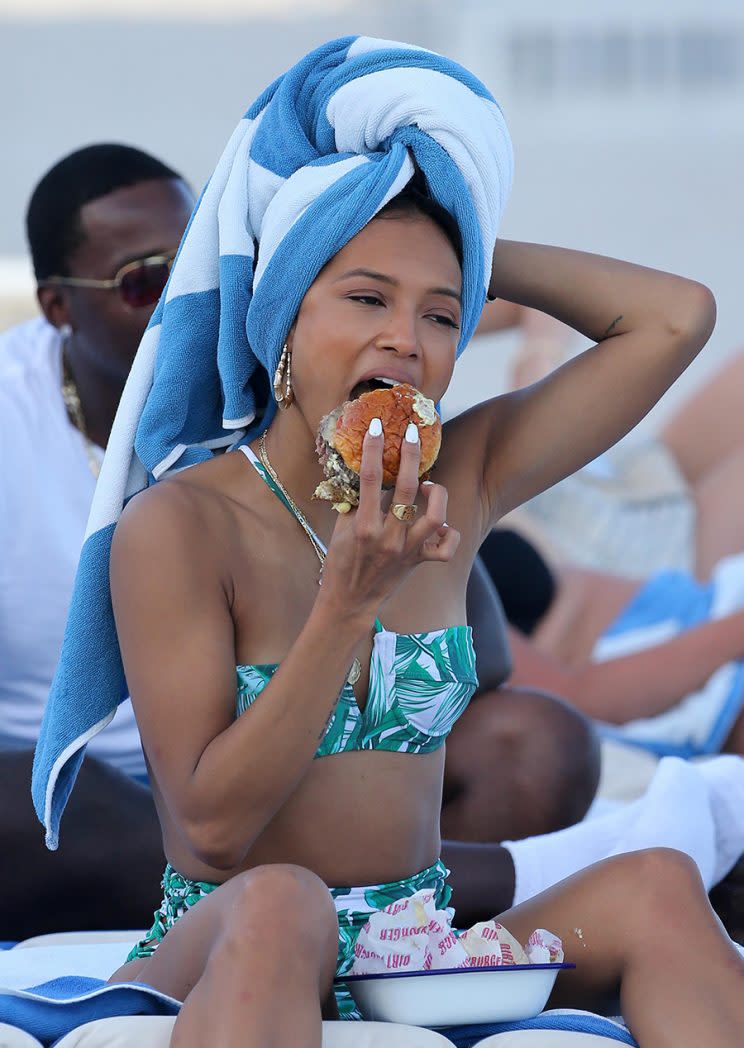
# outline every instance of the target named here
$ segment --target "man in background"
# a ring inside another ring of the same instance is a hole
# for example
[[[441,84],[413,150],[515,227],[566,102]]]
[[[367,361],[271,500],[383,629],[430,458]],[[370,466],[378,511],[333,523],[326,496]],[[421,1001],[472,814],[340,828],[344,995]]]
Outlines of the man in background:
[[[44,175],[31,196],[25,222],[42,315],[0,335],[0,788],[5,801],[0,808],[0,847],[6,856],[4,903],[0,903],[0,939],[21,938],[36,931],[74,927],[78,912],[81,927],[107,927],[114,923],[139,924],[153,904],[162,862],[158,828],[145,780],[145,766],[131,703],[122,703],[113,722],[90,743],[59,854],[48,854],[28,796],[32,755],[57,660],[96,479],[118,404],[141,337],[168,277],[169,268],[195,202],[183,178],[159,160],[133,147],[99,143],[69,154]],[[19,907],[18,899],[34,899],[32,906]],[[91,914],[91,899],[100,910]]]

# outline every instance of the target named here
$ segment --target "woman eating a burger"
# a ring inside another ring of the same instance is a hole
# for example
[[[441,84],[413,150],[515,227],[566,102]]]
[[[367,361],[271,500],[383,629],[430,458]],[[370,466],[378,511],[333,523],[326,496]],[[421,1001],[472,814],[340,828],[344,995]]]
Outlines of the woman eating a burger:
[[[439,830],[445,739],[478,685],[465,607],[466,584],[479,546],[499,517],[594,458],[636,424],[704,346],[714,322],[714,299],[699,283],[609,259],[495,237],[510,178],[511,152],[499,107],[470,73],[429,52],[363,37],[325,44],[268,89],[242,121],[198,206],[125,392],[109,455],[137,433],[135,465],[110,550],[110,585],[119,648],[143,743],[167,853],[163,903],[114,981],[136,980],[182,1000],[173,1046],[321,1046],[321,1015],[357,1017],[348,989],[332,983],[352,969],[355,941],[372,913],[426,888],[440,911],[451,901]],[[652,850],[606,860],[498,917],[520,943],[538,926],[559,935],[576,970],[559,978],[550,1003],[597,1008],[619,989],[623,1012],[640,1046],[721,1048],[737,1042],[744,1020],[744,964],[712,913],[696,867],[676,851]],[[597,343],[542,382],[480,404],[441,428],[436,412],[487,294],[552,314]],[[95,509],[97,556],[117,514],[101,497]],[[155,419],[168,431],[154,453],[142,433]],[[223,397],[215,433],[208,426],[208,404]],[[66,647],[90,618],[73,614]],[[110,456],[102,469],[101,490],[116,479]],[[51,693],[49,720],[65,697],[59,687]],[[153,390],[138,384],[151,366]],[[249,426],[242,439],[223,432]]]

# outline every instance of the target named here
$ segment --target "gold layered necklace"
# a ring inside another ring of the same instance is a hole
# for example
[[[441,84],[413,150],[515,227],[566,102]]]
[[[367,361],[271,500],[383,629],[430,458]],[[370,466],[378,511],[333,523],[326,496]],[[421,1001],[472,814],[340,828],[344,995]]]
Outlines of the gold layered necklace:
[[[282,484],[271,463],[267,451],[265,441],[265,431],[259,436],[259,458],[276,486],[286,501],[295,517],[305,532],[312,545],[320,564],[320,570],[317,584],[322,585],[322,574],[326,553],[306,518]]]
[[[61,391],[69,419],[82,436],[88,464],[93,476],[97,479],[100,473],[101,463],[95,451],[93,443],[88,434],[78,390],[70,369],[64,346],[62,352],[62,384]]]
[[[269,458],[266,447],[264,431],[259,438],[258,444],[260,461],[290,508],[295,518],[306,534],[319,560],[320,568],[318,579],[318,585],[322,585],[322,575],[326,552],[306,518],[282,484]],[[355,657],[347,677],[347,682],[353,686],[359,679],[361,675],[361,662]]]

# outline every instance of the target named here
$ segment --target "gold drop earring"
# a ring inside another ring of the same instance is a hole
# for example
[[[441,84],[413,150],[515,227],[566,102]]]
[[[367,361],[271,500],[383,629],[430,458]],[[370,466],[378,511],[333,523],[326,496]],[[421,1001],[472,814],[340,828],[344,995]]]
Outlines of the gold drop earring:
[[[286,410],[294,402],[294,394],[291,383],[291,352],[285,342],[282,352],[273,380],[274,395],[279,409]]]

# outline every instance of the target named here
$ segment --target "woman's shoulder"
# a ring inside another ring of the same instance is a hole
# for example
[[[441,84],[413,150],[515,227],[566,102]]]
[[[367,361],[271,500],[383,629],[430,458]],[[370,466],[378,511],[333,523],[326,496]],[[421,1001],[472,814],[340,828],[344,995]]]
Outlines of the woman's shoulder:
[[[126,506],[115,529],[112,546],[112,558],[124,550],[134,553],[158,555],[161,550],[176,551],[182,556],[193,552],[203,556],[205,548],[220,549],[229,544],[230,537],[239,527],[244,527],[251,515],[249,507],[241,506],[240,524],[236,524],[236,511],[232,481],[235,464],[226,456],[195,465],[157,483],[133,497]]]

